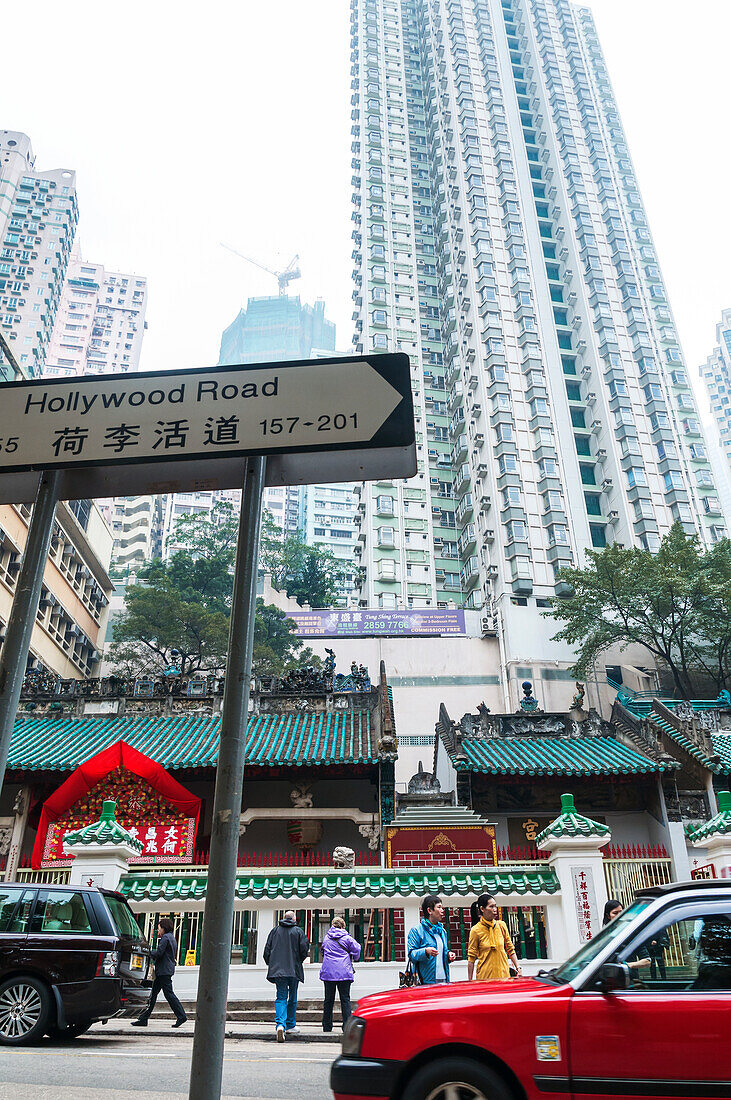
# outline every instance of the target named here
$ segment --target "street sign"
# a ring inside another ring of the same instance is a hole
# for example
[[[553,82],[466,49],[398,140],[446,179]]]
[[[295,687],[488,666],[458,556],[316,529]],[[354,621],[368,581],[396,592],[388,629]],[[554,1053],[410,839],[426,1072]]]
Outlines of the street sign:
[[[0,406],[0,504],[34,501],[41,469],[61,469],[59,499],[240,487],[246,455],[266,455],[267,485],[411,477],[416,471],[414,420],[408,355],[400,353],[167,372],[105,375],[3,384]]]

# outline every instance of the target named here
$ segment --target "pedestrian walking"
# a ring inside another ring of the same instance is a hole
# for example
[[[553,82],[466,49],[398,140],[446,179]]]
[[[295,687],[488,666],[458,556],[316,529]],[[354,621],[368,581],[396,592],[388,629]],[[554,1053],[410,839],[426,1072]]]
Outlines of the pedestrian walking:
[[[420,923],[409,931],[407,944],[408,948],[408,957],[417,970],[421,984],[449,983],[449,964],[455,960],[456,954],[449,950],[448,933],[442,922],[444,918],[444,907],[439,897],[435,895],[427,895],[422,902],[421,908],[422,918]]]
[[[498,919],[498,907],[494,897],[488,894],[481,894],[473,907],[473,917],[476,921],[471,930],[468,943],[468,979],[472,981],[477,963],[477,980],[484,981],[507,980],[511,977],[510,964],[511,961],[519,977],[523,974],[505,922]]]
[[[299,983],[304,981],[303,963],[309,954],[310,944],[304,932],[296,922],[295,911],[285,911],[284,916],[269,934],[264,950],[263,958],[268,967],[267,979],[276,986],[275,1011],[275,1028],[278,1042],[284,1042],[286,1034],[300,1034],[296,1022],[296,1013]]]
[[[132,1026],[146,1026],[154,1008],[158,995],[162,991],[176,1018],[173,1028],[178,1028],[188,1019],[183,1007],[173,990],[172,979],[175,972],[178,947],[174,934],[174,924],[171,918],[162,917],[158,925],[158,943],[153,956],[155,974],[148,1006],[138,1018],[132,1022]]]
[[[354,963],[359,959],[361,952],[361,945],[348,934],[344,919],[335,917],[321,944],[321,951],[323,958],[320,975],[324,985],[324,997],[322,1027],[324,1032],[331,1032],[333,1027],[333,1012],[336,989],[339,995],[343,1028],[351,1014],[350,988],[354,977]]]

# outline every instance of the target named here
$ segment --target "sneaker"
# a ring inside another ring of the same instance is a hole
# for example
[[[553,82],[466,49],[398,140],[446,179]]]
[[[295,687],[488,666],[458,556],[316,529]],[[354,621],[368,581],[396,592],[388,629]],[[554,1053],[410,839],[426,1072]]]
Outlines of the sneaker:
[[[131,1022],[133,1024],[130,1026],[134,1026],[145,1027],[149,1025],[147,1019],[139,1018]]]
[[[184,1015],[184,1017],[177,1019],[175,1023],[173,1023],[172,1027],[173,1029],[178,1028],[187,1022],[188,1017]]]
[[[286,1029],[288,1034],[296,1035],[300,1034],[300,1028],[295,1025]]]
[[[277,1042],[281,1043],[285,1041],[285,1028],[281,1025],[277,1025],[276,1032]]]

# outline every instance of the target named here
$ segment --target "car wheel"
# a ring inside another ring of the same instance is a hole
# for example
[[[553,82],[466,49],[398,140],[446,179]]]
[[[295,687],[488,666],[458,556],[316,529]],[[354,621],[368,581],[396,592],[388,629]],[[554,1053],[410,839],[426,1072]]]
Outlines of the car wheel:
[[[51,1008],[51,1000],[48,988],[35,977],[20,976],[8,980],[0,984],[0,1044],[11,1045],[31,1044],[40,1039],[46,1031]]]
[[[403,1093],[403,1100],[514,1100],[511,1092],[499,1076],[479,1063],[468,1059],[453,1057],[428,1064],[416,1072],[408,1083]]]
[[[88,1031],[94,1021],[89,1020],[68,1024],[63,1029],[53,1024],[48,1029],[48,1034],[52,1039],[57,1040],[69,1039],[74,1038]]]

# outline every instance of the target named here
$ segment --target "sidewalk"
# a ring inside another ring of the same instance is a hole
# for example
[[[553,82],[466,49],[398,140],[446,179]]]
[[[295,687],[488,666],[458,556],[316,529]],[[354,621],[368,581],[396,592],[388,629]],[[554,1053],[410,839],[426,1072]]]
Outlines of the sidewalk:
[[[172,1029],[173,1017],[162,1019],[152,1019],[146,1028],[133,1027],[131,1020],[110,1020],[107,1025],[94,1024],[89,1033],[109,1037],[132,1037],[136,1035],[160,1038],[192,1038],[194,1030],[194,1019],[189,1017],[187,1023],[176,1029]],[[227,1022],[225,1033],[226,1039],[255,1040],[269,1040],[276,1044],[276,1035],[273,1019],[271,1024]],[[325,1043],[339,1047],[343,1029],[337,1023],[331,1033],[324,1034],[320,1025],[305,1023],[299,1026],[299,1034],[288,1036],[283,1045],[294,1042],[317,1043]]]

